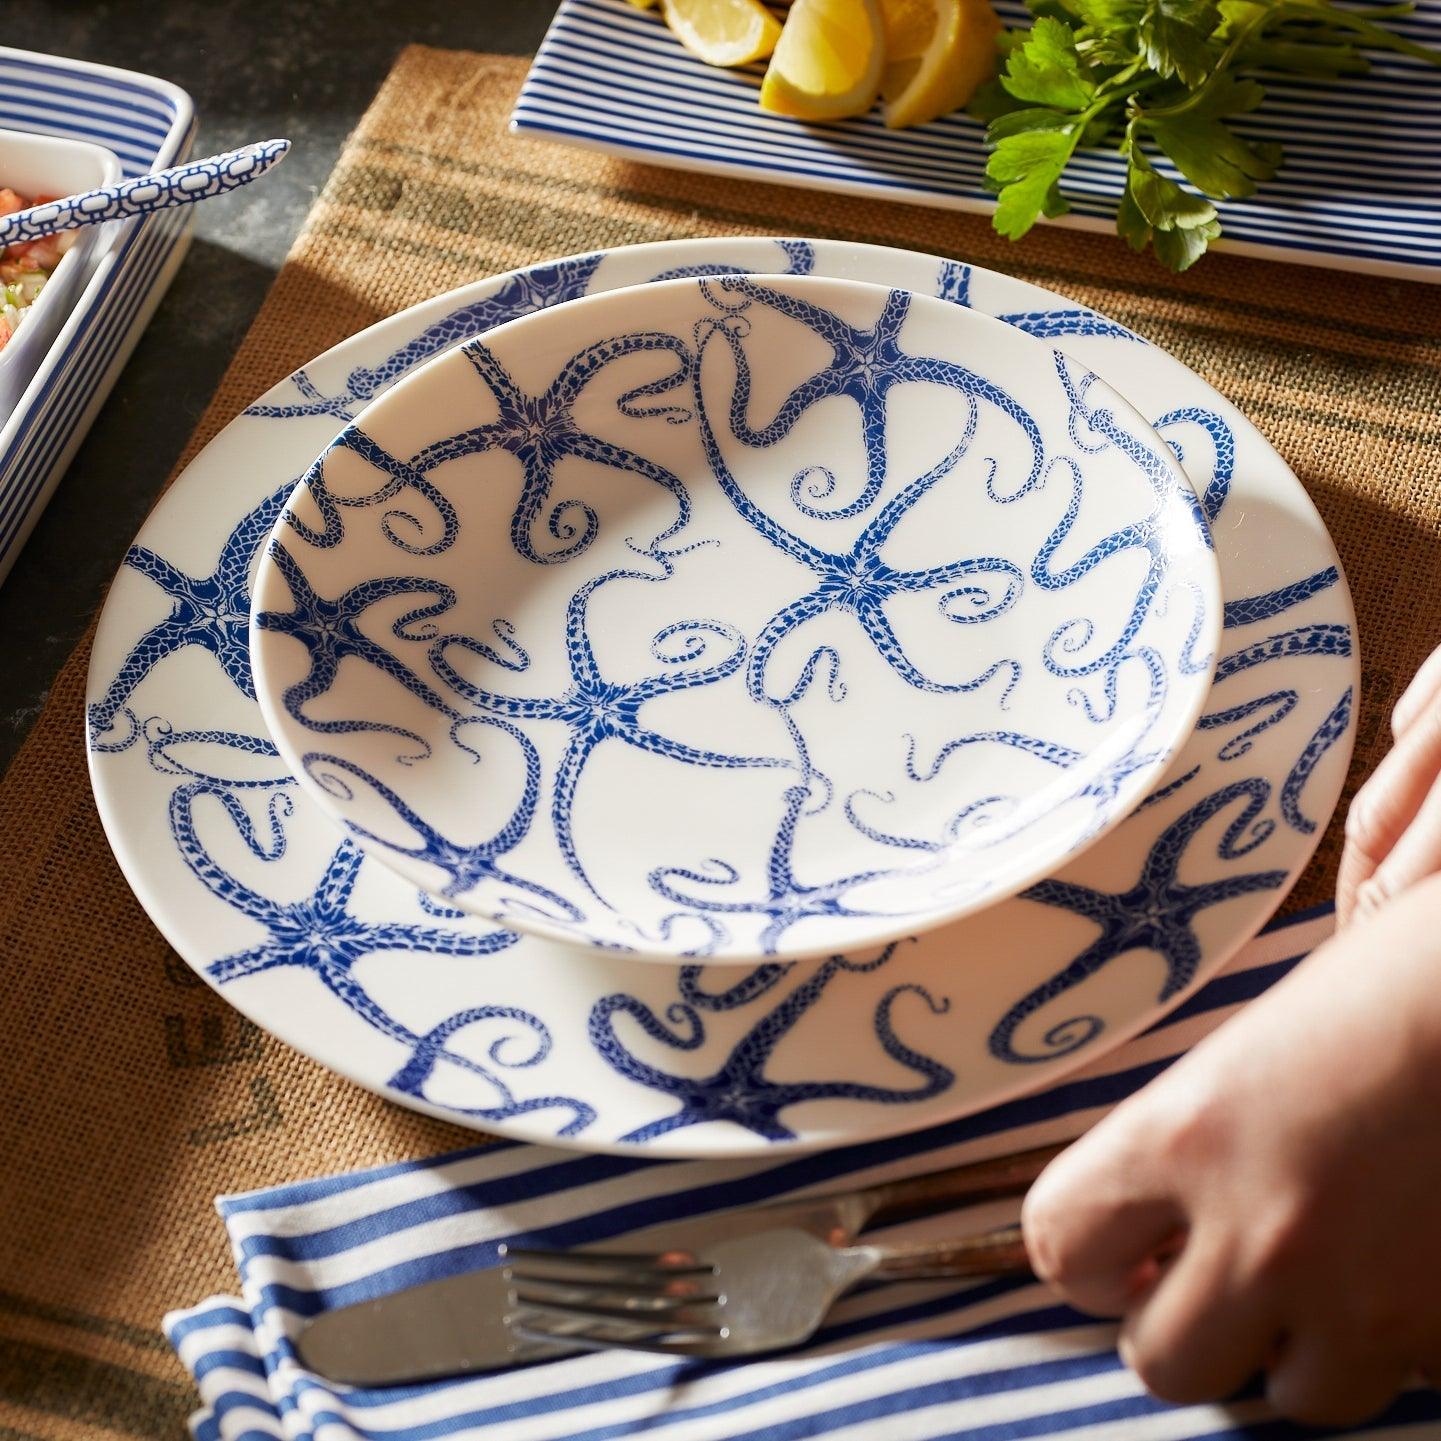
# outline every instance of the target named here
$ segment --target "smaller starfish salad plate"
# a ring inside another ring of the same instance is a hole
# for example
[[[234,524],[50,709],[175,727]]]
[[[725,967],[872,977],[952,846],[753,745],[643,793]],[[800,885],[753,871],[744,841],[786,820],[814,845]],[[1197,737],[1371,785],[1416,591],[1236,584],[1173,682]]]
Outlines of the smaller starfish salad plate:
[[[841,954],[937,928],[1041,881],[1116,825],[1156,788],[1193,731],[1211,685],[1223,613],[1217,564],[1202,506],[1170,446],[1105,382],[1049,344],[977,311],[907,290],[813,276],[687,276],[557,304],[485,332],[417,369],[365,409],[318,457],[279,515],[255,579],[248,645],[256,695],[281,760],[358,846],[447,908],[557,940],[648,959],[754,963]]]

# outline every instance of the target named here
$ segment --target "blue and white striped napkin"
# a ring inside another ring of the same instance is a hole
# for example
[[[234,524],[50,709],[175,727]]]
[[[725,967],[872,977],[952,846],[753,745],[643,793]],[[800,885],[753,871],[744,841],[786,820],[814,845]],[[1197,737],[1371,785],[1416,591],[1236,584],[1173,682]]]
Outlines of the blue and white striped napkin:
[[[1224,973],[1150,1031],[1050,1090],[926,1132],[818,1155],[740,1162],[650,1162],[633,1157],[589,1156],[518,1144],[494,1146],[220,1199],[239,1270],[242,1297],[218,1297],[165,1318],[166,1332],[198,1385],[203,1405],[190,1423],[198,1441],[422,1441],[446,1436],[516,1441],[598,1441],[640,1435],[671,1441],[778,1441],[823,1435],[841,1441],[1066,1437],[1068,1441],[1176,1441],[1200,1437],[1293,1438],[1314,1433],[1275,1419],[1258,1394],[1223,1406],[1170,1407],[1149,1398],[1115,1355],[1113,1327],[1069,1310],[1036,1283],[911,1284],[877,1288],[842,1301],[813,1345],[782,1357],[719,1365],[624,1353],[583,1356],[489,1376],[371,1392],[327,1384],[298,1366],[291,1340],[303,1317],[432,1278],[495,1264],[498,1244],[517,1237],[554,1245],[599,1240],[665,1219],[769,1199],[807,1188],[825,1190],[953,1165],[1074,1136],[1276,979],[1330,932],[1330,914],[1312,914],[1271,929],[1245,948]],[[1441,1435],[1441,1396],[1409,1392],[1363,1435]],[[998,1223],[1017,1208],[1008,1202],[967,1212],[964,1226]],[[954,1215],[895,1229],[895,1234],[955,1231]]]

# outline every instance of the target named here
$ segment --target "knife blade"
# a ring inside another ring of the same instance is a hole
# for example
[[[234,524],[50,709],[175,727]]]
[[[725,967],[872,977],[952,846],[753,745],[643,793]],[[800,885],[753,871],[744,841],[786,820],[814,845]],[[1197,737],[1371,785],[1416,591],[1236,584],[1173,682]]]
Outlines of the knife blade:
[[[512,1334],[506,1318],[511,1305],[504,1270],[497,1266],[421,1283],[391,1294],[337,1308],[307,1321],[297,1339],[298,1357],[306,1368],[333,1381],[363,1386],[386,1386],[494,1370],[577,1354],[577,1347],[523,1340]],[[850,1244],[871,1224],[897,1221],[1019,1192],[1063,1147],[1049,1147],[851,1191],[723,1211],[652,1226],[580,1248],[589,1251],[632,1251],[698,1250],[714,1242],[783,1227],[801,1228],[836,1246]]]

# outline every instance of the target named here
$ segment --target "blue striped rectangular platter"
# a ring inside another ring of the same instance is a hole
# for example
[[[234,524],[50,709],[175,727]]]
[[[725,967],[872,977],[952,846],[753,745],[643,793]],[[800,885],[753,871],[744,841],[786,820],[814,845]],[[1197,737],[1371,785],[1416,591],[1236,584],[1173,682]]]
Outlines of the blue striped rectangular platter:
[[[510,123],[515,131],[673,167],[989,214],[995,202],[982,183],[986,156],[981,125],[959,114],[910,131],[887,131],[877,113],[833,125],[811,126],[761,112],[756,102],[762,67],[733,71],[710,68],[685,53],[655,11],[640,12],[624,0],[563,0],[518,98]],[[1441,279],[1441,74],[1416,60],[1381,55],[1368,76],[1322,85],[1268,78],[1266,105],[1238,129],[1285,146],[1283,171],[1252,199],[1222,205],[1225,247],[1238,253],[1431,281]],[[1074,162],[1064,185],[1074,210],[1056,223],[1107,231],[1124,181],[1124,164],[1115,153],[1089,152]],[[1394,26],[1422,43],[1441,44],[1441,0],[1422,0],[1416,13]],[[1008,24],[1021,24],[1027,13],[1019,0],[1001,0],[997,7]]]
[[[4,578],[107,395],[184,254],[193,220],[191,208],[184,207],[120,225],[101,254],[67,321],[12,414],[0,424],[0,581]],[[177,163],[188,154],[194,131],[193,105],[184,91],[164,80],[88,63],[0,47],[0,127],[92,141],[115,151],[128,177]]]

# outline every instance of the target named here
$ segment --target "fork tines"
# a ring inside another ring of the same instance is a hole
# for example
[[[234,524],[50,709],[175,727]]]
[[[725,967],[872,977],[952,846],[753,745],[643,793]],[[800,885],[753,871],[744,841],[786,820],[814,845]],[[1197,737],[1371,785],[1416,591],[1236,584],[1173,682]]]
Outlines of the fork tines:
[[[693,1254],[679,1251],[661,1254],[562,1252],[511,1246],[503,1248],[504,1272],[511,1294],[510,1328],[521,1340],[560,1341],[591,1349],[608,1349],[617,1345],[674,1355],[704,1350],[727,1335],[716,1310],[724,1299],[712,1281],[716,1268],[699,1262]]]

